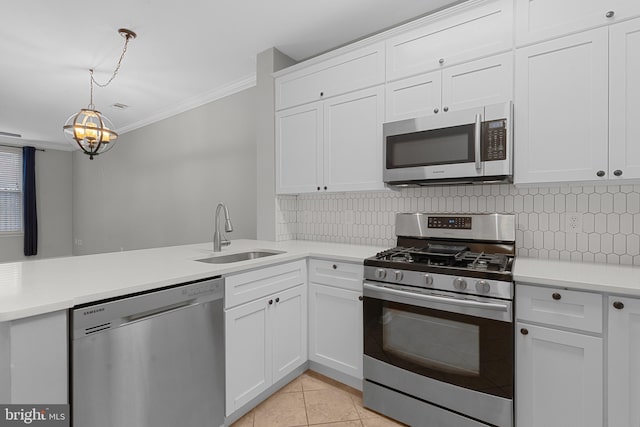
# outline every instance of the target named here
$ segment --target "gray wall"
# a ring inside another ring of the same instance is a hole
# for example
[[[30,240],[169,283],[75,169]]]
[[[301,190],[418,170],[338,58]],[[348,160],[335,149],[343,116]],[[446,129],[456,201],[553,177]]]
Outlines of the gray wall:
[[[72,159],[72,152],[47,149],[46,151],[36,151],[36,198],[38,214],[38,252],[36,256],[27,257],[23,256],[23,235],[0,236],[0,262],[22,261],[26,259],[33,259],[64,256],[68,256],[72,254]]]
[[[234,229],[228,238],[256,238],[256,173],[255,88],[251,88],[137,130],[121,135],[116,146],[109,152],[91,159],[77,151],[73,157],[73,222],[74,254],[78,255],[205,242],[212,240],[215,208],[218,201],[224,201],[229,209]]]

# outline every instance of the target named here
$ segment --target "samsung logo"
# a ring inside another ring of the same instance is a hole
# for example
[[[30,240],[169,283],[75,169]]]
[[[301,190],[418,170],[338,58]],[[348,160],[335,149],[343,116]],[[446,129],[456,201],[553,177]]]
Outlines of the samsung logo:
[[[100,308],[84,311],[83,314],[84,316],[97,313],[100,312],[102,312],[106,309],[103,307],[101,308]]]

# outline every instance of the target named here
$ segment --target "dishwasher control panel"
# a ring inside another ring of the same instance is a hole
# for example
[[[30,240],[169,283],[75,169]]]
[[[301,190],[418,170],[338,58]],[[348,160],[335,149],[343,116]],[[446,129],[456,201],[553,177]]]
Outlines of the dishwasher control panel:
[[[206,281],[208,282],[196,283],[184,288],[181,294],[189,297],[196,297],[213,293],[223,290],[223,283],[216,281]]]

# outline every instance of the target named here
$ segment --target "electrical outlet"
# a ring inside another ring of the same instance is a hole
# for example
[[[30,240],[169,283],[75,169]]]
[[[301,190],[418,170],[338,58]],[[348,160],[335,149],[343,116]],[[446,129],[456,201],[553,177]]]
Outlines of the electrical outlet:
[[[582,232],[582,214],[573,212],[574,213],[565,213],[565,232],[569,232],[574,233]]]
[[[74,242],[76,246],[82,246],[83,244],[83,243],[82,239],[76,238]]]

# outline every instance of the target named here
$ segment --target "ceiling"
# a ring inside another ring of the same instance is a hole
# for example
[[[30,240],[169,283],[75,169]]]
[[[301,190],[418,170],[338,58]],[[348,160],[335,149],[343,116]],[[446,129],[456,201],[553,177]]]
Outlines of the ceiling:
[[[117,32],[118,28],[129,28],[139,35],[130,44],[118,76],[108,88],[94,88],[94,103],[97,109],[111,119],[119,132],[126,132],[193,108],[250,85],[255,81],[256,54],[272,47],[299,61],[438,9],[457,0],[186,0],[112,0],[107,2],[92,0],[21,0],[4,6],[0,35],[0,131],[22,135],[18,138],[0,135],[0,143],[69,149],[73,146],[63,137],[62,126],[67,118],[89,103],[89,68],[95,69],[96,81],[103,83],[110,78],[125,41]],[[121,111],[111,106],[117,102],[130,107]]]

